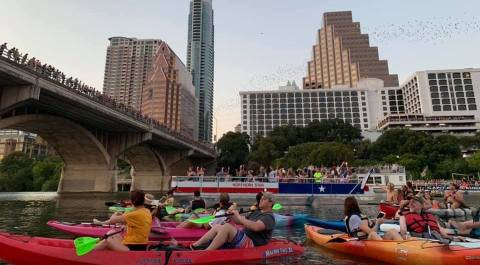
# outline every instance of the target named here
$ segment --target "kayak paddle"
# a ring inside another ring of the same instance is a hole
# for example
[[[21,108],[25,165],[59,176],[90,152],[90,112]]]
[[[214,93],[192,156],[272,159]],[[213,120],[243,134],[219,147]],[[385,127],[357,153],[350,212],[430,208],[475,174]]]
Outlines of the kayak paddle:
[[[99,241],[107,238],[110,236],[123,232],[123,228],[113,233],[104,235],[100,238],[86,237],[80,237],[74,240],[75,251],[76,251],[77,256],[82,256],[88,253],[94,249],[96,245]]]
[[[272,210],[279,210],[283,208],[281,204],[277,203],[275,203],[272,208]]]
[[[217,218],[225,217],[233,215],[226,213],[228,214],[218,215],[219,216],[211,215],[202,217],[195,219],[189,219],[186,221],[191,222],[197,224],[204,224],[208,223],[213,220]],[[242,207],[239,212],[240,214],[245,213],[252,212],[252,210],[250,210],[244,211]]]
[[[176,208],[170,205],[166,205],[168,206],[165,206],[165,209],[167,213],[168,214],[170,215],[176,212],[177,210]]]

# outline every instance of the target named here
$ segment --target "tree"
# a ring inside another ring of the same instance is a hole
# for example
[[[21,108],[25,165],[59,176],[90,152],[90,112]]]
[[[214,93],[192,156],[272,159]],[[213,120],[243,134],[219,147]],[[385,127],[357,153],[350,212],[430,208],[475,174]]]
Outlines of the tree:
[[[304,128],[303,133],[305,141],[312,142],[338,142],[350,144],[352,143],[359,142],[362,138],[360,129],[354,127],[350,124],[343,121],[339,119],[331,119],[329,120],[323,120],[321,121],[315,120],[310,123]]]
[[[354,155],[353,150],[351,147],[341,143],[333,142],[327,143],[322,143],[310,154],[308,159],[310,164],[315,165],[322,165],[322,164],[326,166],[339,165],[344,161],[352,161]]]
[[[4,157],[0,164],[0,186],[3,191],[33,191],[32,167],[34,161],[25,154],[21,152],[14,152]]]
[[[381,160],[385,157],[391,154],[395,155],[400,155],[408,153],[414,154],[418,154],[427,143],[431,140],[431,136],[424,134],[426,133],[416,132],[411,130],[405,129],[394,129],[386,131],[379,137],[375,143],[373,143],[373,147],[371,153],[373,159]]]
[[[253,161],[261,165],[266,166],[270,166],[275,159],[282,157],[276,149],[275,145],[270,137],[258,137],[252,147],[252,150],[248,158],[249,161]]]
[[[59,179],[60,181],[61,171],[63,166],[63,162],[60,157],[54,156],[50,156],[36,162],[35,163],[32,169],[33,183],[33,189],[36,191],[42,190],[43,191],[55,191],[57,190]]]
[[[310,163],[309,159],[309,155],[321,145],[321,143],[315,142],[308,142],[310,143],[305,143],[290,147],[287,153],[281,161],[282,165],[287,168],[298,168],[306,166]]]
[[[472,171],[477,173],[477,175],[480,171],[480,151],[477,151],[473,156],[468,158],[467,161],[468,165]]]
[[[229,167],[233,169],[239,168],[239,166],[246,163],[249,152],[250,137],[246,133],[228,132],[216,143],[216,147],[218,151],[219,155],[217,160],[219,166]]]

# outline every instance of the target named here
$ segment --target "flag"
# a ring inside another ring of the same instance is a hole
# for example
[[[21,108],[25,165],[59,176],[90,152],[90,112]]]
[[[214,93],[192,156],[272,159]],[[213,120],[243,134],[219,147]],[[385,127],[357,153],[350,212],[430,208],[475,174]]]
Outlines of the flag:
[[[361,189],[363,190],[365,187],[368,179],[372,173],[373,172],[373,168],[371,169],[370,169],[367,175],[367,176],[364,177],[361,184]]]

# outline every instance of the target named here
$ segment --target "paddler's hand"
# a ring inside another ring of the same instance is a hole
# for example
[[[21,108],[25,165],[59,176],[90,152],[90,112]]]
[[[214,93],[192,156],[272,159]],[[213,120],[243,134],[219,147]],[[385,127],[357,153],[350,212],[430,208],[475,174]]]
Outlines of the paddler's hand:
[[[378,224],[379,225],[384,223],[385,222],[384,218],[377,218],[376,220],[376,224]]]
[[[239,217],[240,217],[239,211],[235,209],[233,210],[229,210],[228,213],[233,215],[234,216],[238,218]]]
[[[227,211],[236,210],[237,210],[237,204],[235,203],[233,203],[228,209]]]

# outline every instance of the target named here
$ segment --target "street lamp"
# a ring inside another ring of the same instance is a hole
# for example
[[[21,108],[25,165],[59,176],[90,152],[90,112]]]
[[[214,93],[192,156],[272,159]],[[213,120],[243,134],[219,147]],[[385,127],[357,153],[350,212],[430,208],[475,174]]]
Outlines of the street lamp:
[[[213,117],[215,121],[215,129],[214,142],[218,141],[217,140],[218,130],[218,121],[216,117],[214,115]]]

